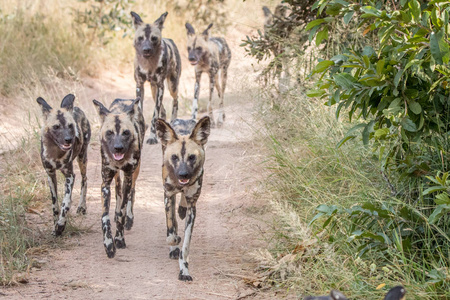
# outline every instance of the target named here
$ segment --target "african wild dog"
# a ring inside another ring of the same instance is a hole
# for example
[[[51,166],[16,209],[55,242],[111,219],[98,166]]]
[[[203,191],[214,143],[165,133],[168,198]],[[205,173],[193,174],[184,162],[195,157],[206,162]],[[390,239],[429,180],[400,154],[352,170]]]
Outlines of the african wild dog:
[[[162,145],[163,157],[162,175],[164,190],[164,199],[166,215],[167,235],[167,242],[170,246],[170,250],[169,257],[173,259],[179,258],[179,263],[180,269],[179,280],[188,281],[193,281],[188,271],[189,251],[194,222],[196,217],[196,203],[201,193],[203,173],[203,166],[205,159],[205,154],[204,147],[210,133],[210,118],[207,116],[200,119],[197,124],[194,119],[188,120],[184,120],[176,119],[169,124],[162,119],[158,119],[156,123],[156,129]],[[178,245],[181,240],[177,233],[178,226],[175,213],[176,197],[177,193],[181,193],[181,198],[178,210],[179,217],[183,219],[187,216],[185,227],[185,233],[181,252]]]
[[[221,127],[225,119],[225,113],[223,108],[224,96],[227,78],[227,72],[231,59],[231,52],[224,38],[210,37],[209,30],[213,24],[211,24],[206,28],[201,35],[196,35],[194,29],[191,24],[186,23],[187,35],[187,44],[188,58],[191,64],[195,66],[195,72],[196,80],[194,90],[194,98],[192,108],[192,118],[196,119],[198,111],[198,103],[200,87],[200,83],[202,72],[207,72],[210,79],[210,90],[208,106],[208,114],[211,119],[211,127],[215,126],[212,109],[212,96],[215,85],[220,99],[217,126]],[[219,70],[220,72],[220,79],[221,83],[219,83]]]
[[[73,171],[73,160],[77,158],[82,179],[80,201],[77,209],[77,213],[86,214],[86,202],[87,180],[86,174],[87,162],[87,150],[91,135],[90,124],[82,110],[73,106],[75,95],[69,94],[62,99],[61,108],[55,110],[41,97],[37,98],[37,102],[41,107],[45,121],[41,131],[41,159],[48,176],[48,180],[52,201],[52,205],[55,227],[54,234],[57,236],[61,235],[65,228],[66,224],[66,217],[71,205],[73,184],[75,180],[75,175]],[[60,213],[58,210],[56,170],[60,170],[65,177],[65,190]]]
[[[406,290],[403,286],[399,285],[390,289],[386,295],[385,294],[384,300],[405,300]],[[332,289],[329,296],[308,296],[302,299],[305,300],[347,300],[346,296],[344,295],[340,292]]]
[[[137,13],[131,11],[131,14],[136,31],[134,41],[134,45],[136,53],[134,64],[134,75],[136,83],[136,97],[141,97],[141,110],[143,105],[144,95],[144,82],[149,81],[151,86],[153,98],[155,102],[155,106],[151,124],[150,136],[146,143],[153,144],[157,143],[155,124],[157,118],[166,118],[166,113],[162,103],[164,92],[164,81],[166,78],[169,91],[173,99],[173,104],[171,120],[177,119],[178,103],[178,90],[179,80],[181,73],[181,59],[177,48],[174,42],[170,39],[162,38],[161,32],[163,27],[164,22],[168,13],[163,14],[152,24],[145,24]]]
[[[102,171],[102,185],[101,189],[103,209],[102,216],[103,244],[108,257],[111,258],[115,257],[116,248],[125,248],[124,229],[131,229],[134,219],[133,210],[135,195],[135,184],[139,173],[141,152],[145,130],[145,124],[140,105],[140,98],[133,100],[115,99],[109,109],[96,100],[93,100],[101,119],[100,139],[101,143]],[[115,179],[116,207],[115,212],[116,234],[113,239],[111,232],[111,224],[109,214],[111,195],[110,186],[113,179]],[[120,177],[120,171],[123,171],[124,178],[122,183]]]

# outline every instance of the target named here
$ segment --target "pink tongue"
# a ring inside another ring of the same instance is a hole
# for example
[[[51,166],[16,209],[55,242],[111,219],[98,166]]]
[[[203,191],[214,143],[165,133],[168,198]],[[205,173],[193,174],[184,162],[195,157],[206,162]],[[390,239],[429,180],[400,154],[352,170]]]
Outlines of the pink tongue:
[[[181,179],[178,181],[182,184],[187,184],[189,181],[189,179]]]
[[[113,156],[115,160],[119,160],[123,159],[124,155],[124,154],[119,153],[115,153],[114,155],[113,153]]]

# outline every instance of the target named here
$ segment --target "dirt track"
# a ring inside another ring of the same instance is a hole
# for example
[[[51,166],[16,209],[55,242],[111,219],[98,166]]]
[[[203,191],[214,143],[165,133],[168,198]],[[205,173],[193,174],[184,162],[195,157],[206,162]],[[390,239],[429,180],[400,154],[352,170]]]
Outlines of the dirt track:
[[[255,164],[258,160],[252,149],[251,113],[253,109],[250,92],[256,86],[248,76],[251,71],[250,64],[239,50],[235,50],[225,99],[226,119],[223,129],[213,129],[207,144],[204,182],[201,196],[197,205],[197,216],[192,239],[189,269],[194,281],[190,283],[178,281],[178,262],[169,259],[169,248],[166,244],[166,234],[161,173],[161,145],[144,145],[140,174],[136,186],[135,222],[132,230],[125,233],[127,248],[118,250],[114,259],[108,259],[103,248],[100,222],[101,210],[100,190],[101,180],[100,172],[101,166],[97,134],[99,125],[91,100],[96,98],[108,104],[115,97],[124,97],[134,85],[131,75],[111,75],[111,87],[100,85],[94,81],[81,94],[80,106],[85,107],[94,129],[94,135],[89,154],[88,173],[88,212],[86,217],[72,217],[73,222],[91,229],[86,233],[62,237],[65,241],[38,259],[43,267],[31,269],[28,284],[1,290],[7,298],[22,299],[40,298],[49,299],[239,299],[248,297],[266,299],[270,297],[245,283],[245,279],[253,276],[254,266],[247,257],[253,249],[263,245],[259,235],[259,228],[264,226],[259,215],[252,215],[253,208],[262,205],[251,195],[259,180]],[[194,81],[192,68],[185,63],[183,73],[185,83],[180,90],[190,99]],[[49,232],[51,228],[50,204],[40,216]],[[147,123],[153,107],[151,98],[146,98],[144,107]],[[79,180],[76,180],[72,205],[72,216],[79,196]],[[201,95],[204,102],[207,95],[207,85],[203,83]],[[180,222],[180,235],[183,236],[184,222]],[[189,107],[190,101],[181,99],[185,107]],[[219,100],[215,93],[215,104]],[[167,106],[171,101],[164,100]]]

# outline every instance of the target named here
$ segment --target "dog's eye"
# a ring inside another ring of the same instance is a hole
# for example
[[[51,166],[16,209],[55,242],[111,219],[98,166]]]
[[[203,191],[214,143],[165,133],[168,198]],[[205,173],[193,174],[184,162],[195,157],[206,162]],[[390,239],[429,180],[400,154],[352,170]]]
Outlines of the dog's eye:
[[[73,124],[69,124],[68,127],[69,129],[73,129],[74,127],[74,125]]]
[[[188,156],[188,160],[192,162],[196,160],[196,156],[193,154],[192,154]]]
[[[60,125],[53,125],[53,129],[56,130],[60,129]]]
[[[152,42],[156,42],[158,39],[156,36],[152,36],[151,39]]]
[[[124,130],[123,133],[124,136],[129,136],[131,134],[130,130]]]
[[[172,161],[178,161],[179,158],[178,157],[176,154],[173,154],[171,157]]]
[[[196,50],[198,51],[202,51],[202,47],[197,47]]]
[[[143,36],[139,36],[138,38],[138,42],[139,40],[140,42],[144,40],[144,37]]]
[[[190,51],[191,51],[191,47],[187,47],[187,50]]]
[[[115,133],[113,131],[109,130],[106,131],[106,136],[111,136]]]

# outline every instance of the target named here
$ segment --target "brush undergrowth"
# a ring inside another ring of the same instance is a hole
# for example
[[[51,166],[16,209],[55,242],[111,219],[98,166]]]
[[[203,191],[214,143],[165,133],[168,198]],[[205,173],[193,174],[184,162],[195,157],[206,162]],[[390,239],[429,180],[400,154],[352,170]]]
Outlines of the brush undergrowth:
[[[346,122],[337,121],[332,111],[317,100],[307,98],[300,89],[295,89],[275,99],[267,94],[262,96],[259,114],[265,124],[266,132],[264,146],[269,156],[265,165],[270,171],[270,177],[265,181],[268,196],[280,218],[275,225],[270,249],[255,254],[268,281],[302,295],[328,293],[330,289],[339,289],[352,298],[374,299],[383,295],[387,289],[402,283],[413,298],[430,299],[449,297],[442,289],[445,280],[446,269],[437,269],[434,273],[423,272],[426,265],[439,266],[439,262],[447,259],[445,253],[436,248],[439,236],[427,229],[432,226],[425,218],[421,219],[423,232],[416,234],[421,237],[411,242],[417,245],[407,252],[404,235],[400,234],[388,243],[384,240],[378,245],[364,241],[364,235],[378,238],[395,236],[399,220],[403,220],[401,229],[406,232],[417,227],[418,220],[400,214],[405,211],[414,211],[419,219],[421,212],[416,210],[414,206],[392,196],[390,188],[379,170],[378,157],[360,143],[349,143],[337,148],[340,139],[351,126]],[[433,252],[433,257],[426,260],[420,254]],[[377,252],[372,250],[381,246]]]
[[[32,229],[26,218],[26,212],[36,211],[40,205],[38,200],[43,198],[47,195],[47,191],[42,183],[41,168],[39,156],[39,152],[34,151],[38,145],[38,136],[37,132],[32,132],[29,139],[22,139],[21,145],[15,150],[1,154],[2,158],[0,183],[1,187],[0,194],[0,263],[0,285],[6,285],[20,282],[25,279],[17,275],[27,270],[32,262],[28,255],[29,250],[41,244],[42,238],[40,232]]]

